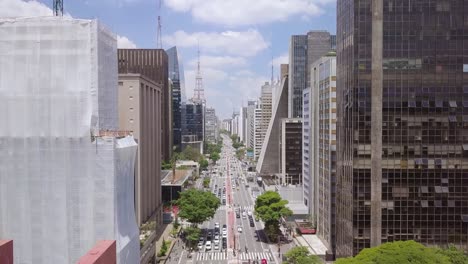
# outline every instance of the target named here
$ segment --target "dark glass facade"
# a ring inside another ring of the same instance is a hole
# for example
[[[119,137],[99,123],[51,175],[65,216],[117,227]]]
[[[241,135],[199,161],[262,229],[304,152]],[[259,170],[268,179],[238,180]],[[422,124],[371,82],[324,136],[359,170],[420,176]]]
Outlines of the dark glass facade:
[[[172,47],[166,51],[168,58],[169,73],[169,77],[172,81],[172,117],[173,139],[173,145],[179,149],[181,148],[182,132],[182,105],[184,89],[184,83],[183,74],[183,70],[178,54],[176,47]]]
[[[401,240],[415,240],[428,245],[442,245],[454,244],[467,249],[468,235],[468,36],[468,2],[461,0],[337,0],[337,105],[338,109],[337,176],[337,219],[336,253],[337,257],[354,255],[364,248],[387,242]]]
[[[196,136],[196,141],[203,141],[204,127],[204,112],[203,114],[204,109],[203,105],[199,103],[187,103],[185,106],[185,113],[186,123],[183,130],[182,135],[184,136],[189,135]]]

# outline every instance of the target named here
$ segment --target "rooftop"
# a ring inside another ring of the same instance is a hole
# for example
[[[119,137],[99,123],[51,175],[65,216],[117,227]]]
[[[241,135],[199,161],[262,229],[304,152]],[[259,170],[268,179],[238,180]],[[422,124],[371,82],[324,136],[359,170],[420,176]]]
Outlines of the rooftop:
[[[173,174],[173,170],[163,170],[162,173],[162,178],[161,185],[166,186],[183,185],[192,174],[192,170],[191,169],[187,170],[180,170],[176,169],[176,176],[174,180],[172,178]]]

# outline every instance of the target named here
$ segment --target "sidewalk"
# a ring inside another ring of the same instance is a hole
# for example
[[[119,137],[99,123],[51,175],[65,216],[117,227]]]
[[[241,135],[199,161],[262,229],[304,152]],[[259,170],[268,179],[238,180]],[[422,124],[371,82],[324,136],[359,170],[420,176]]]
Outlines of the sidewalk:
[[[157,255],[161,248],[163,239],[167,241],[171,238],[169,237],[172,229],[173,229],[173,224],[171,223],[169,224],[163,224],[157,231],[156,229],[157,234],[156,237],[158,238],[156,242],[156,250],[155,254]],[[156,258],[157,260],[157,257]]]

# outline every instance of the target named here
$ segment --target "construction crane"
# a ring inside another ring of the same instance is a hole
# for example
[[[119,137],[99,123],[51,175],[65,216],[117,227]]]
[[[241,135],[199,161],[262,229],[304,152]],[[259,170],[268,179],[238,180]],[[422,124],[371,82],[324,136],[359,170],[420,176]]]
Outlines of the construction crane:
[[[54,16],[63,16],[63,0],[53,0],[53,8]]]

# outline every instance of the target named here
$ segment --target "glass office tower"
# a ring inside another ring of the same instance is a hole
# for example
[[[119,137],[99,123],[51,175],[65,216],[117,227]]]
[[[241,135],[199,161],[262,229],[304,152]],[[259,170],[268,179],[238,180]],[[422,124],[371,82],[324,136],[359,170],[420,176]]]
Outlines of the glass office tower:
[[[383,242],[412,239],[428,245],[444,245],[453,244],[467,248],[468,232],[468,43],[466,36],[467,29],[468,2],[461,0],[441,1],[415,0],[337,0],[337,86],[338,128],[337,157],[337,257],[354,255],[364,248],[378,245]]]

